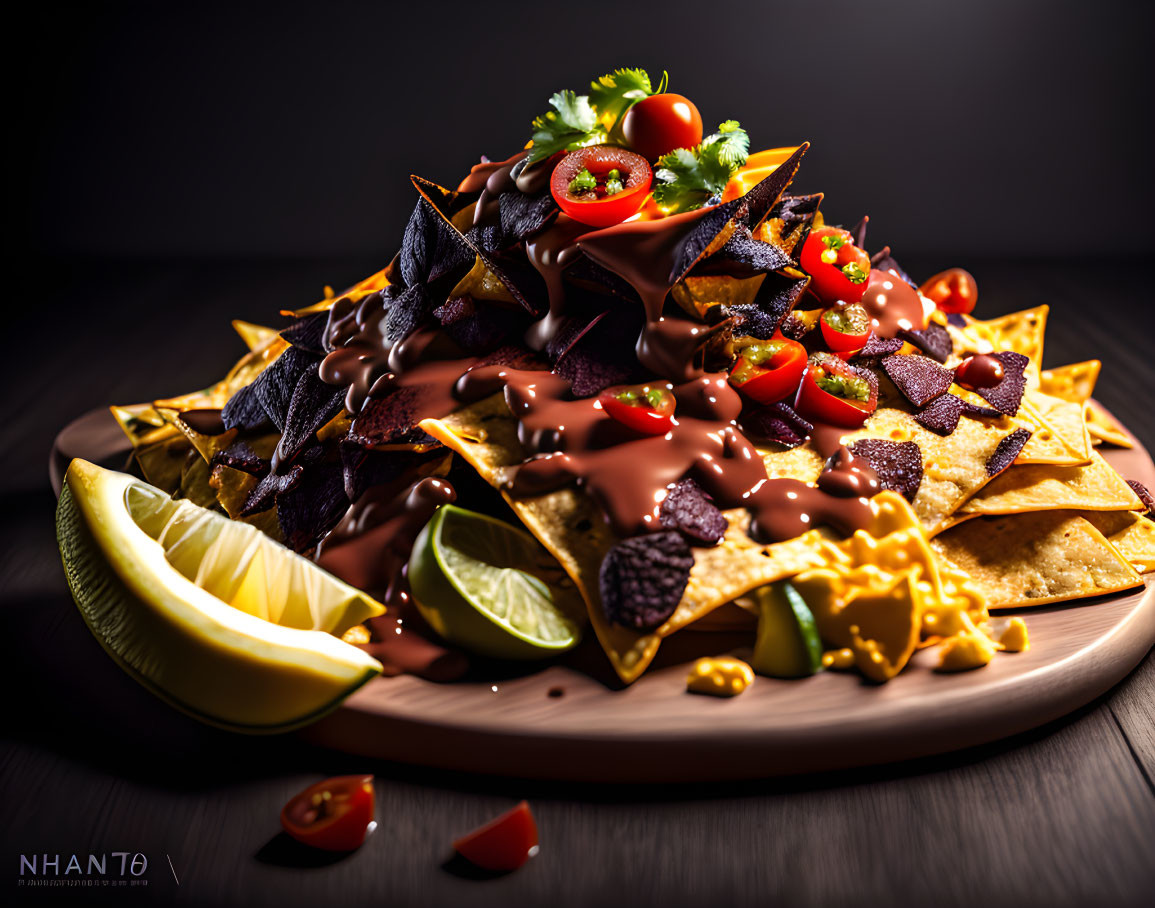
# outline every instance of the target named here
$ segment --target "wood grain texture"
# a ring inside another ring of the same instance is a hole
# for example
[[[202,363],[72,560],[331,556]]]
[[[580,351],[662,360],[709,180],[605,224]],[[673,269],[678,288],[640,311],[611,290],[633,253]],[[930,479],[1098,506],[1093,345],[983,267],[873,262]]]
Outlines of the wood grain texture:
[[[1001,742],[952,754],[881,767],[755,782],[637,787],[514,781],[403,767],[312,748],[294,739],[242,739],[202,727],[163,707],[114,667],[74,615],[55,549],[44,456],[59,425],[93,407],[204,386],[240,351],[222,340],[229,317],[259,320],[271,309],[308,303],[321,282],[348,283],[375,266],[369,263],[37,268],[54,277],[37,302],[77,327],[54,337],[51,350],[20,349],[7,382],[13,416],[0,427],[0,617],[10,648],[0,782],[6,813],[2,886],[15,896],[16,853],[139,848],[150,856],[149,888],[109,898],[119,904],[385,905],[649,905],[754,904],[1147,905],[1155,883],[1152,706],[1155,701],[1155,656],[1151,656],[1115,691],[1057,722]],[[1149,446],[1155,443],[1155,421],[1148,401],[1129,395],[1135,375],[1151,375],[1145,336],[1131,327],[1149,316],[1147,276],[1141,266],[969,263],[982,288],[982,312],[989,315],[1048,301],[1053,307],[1046,362],[1054,365],[1095,356],[1105,360],[1098,395]],[[312,867],[277,836],[277,812],[285,797],[323,775],[375,770],[382,827],[361,851],[340,862]],[[525,869],[497,880],[470,880],[446,862],[450,838],[525,796],[531,800],[541,828],[542,852]],[[916,274],[928,274],[955,261],[903,262]],[[154,343],[179,325],[182,333],[162,351]],[[92,893],[67,892],[59,902],[96,901]],[[38,904],[53,894],[29,891],[21,901]],[[170,854],[182,884],[175,886],[164,853]],[[109,321],[91,315],[115,307]]]

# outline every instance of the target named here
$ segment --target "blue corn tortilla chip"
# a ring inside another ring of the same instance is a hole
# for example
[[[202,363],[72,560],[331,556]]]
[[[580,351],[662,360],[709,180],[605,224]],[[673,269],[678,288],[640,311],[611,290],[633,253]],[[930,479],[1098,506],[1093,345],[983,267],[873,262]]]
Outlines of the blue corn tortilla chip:
[[[989,476],[993,477],[1002,472],[1010,466],[1026,444],[1032,434],[1030,430],[1020,428],[1015,430],[1000,440],[995,450],[988,459],[985,466]]]
[[[404,284],[408,287],[432,282],[465,265],[472,265],[474,256],[469,244],[435,206],[429,195],[422,193],[404,230],[399,258],[399,267]],[[441,199],[448,205],[455,193]]]
[[[571,383],[571,390],[575,397],[584,398],[593,396],[610,386],[630,383],[641,375],[635,350],[636,340],[643,324],[643,315],[639,307],[617,307],[598,316],[569,343],[556,359],[553,371]]]
[[[1155,515],[1155,498],[1147,487],[1142,483],[1136,480],[1128,479],[1127,483],[1141,501],[1146,509],[1144,513],[1149,516]]]
[[[906,355],[896,354],[884,358],[880,365],[901,393],[916,407],[923,407],[932,400],[948,390],[953,380],[953,373],[927,357],[915,354]]]
[[[916,289],[919,287],[891,255],[891,247],[887,246],[870,258],[872,269],[890,272]]]
[[[975,393],[982,397],[995,409],[1004,414],[1012,416],[1018,412],[1026,386],[1025,369],[1030,360],[1023,354],[1009,351],[992,353],[1003,365],[1004,377],[998,384],[988,387],[975,389]]]
[[[760,406],[746,406],[739,417],[739,423],[744,433],[753,439],[774,442],[788,448],[796,447],[806,441],[814,429],[813,425],[801,417],[786,402],[778,402],[773,404]]]
[[[604,558],[599,573],[599,585],[605,617],[612,623],[636,630],[647,630],[659,626],[673,613],[687,584],[694,561],[689,545],[681,534],[674,530],[627,538],[611,548]]]
[[[270,461],[259,456],[246,441],[238,439],[214,455],[210,462],[210,469],[219,466],[225,466],[255,476],[263,475],[270,469]]]
[[[852,363],[875,366],[884,358],[896,353],[902,347],[904,342],[901,338],[883,338],[872,332],[865,346],[849,359]]]
[[[245,431],[257,430],[271,423],[279,430],[283,430],[292,396],[300,377],[307,371],[316,369],[320,361],[319,357],[291,345],[251,383],[237,391],[222,410],[221,418],[227,428],[238,428]]]
[[[929,357],[940,363],[945,363],[953,351],[953,343],[949,332],[944,326],[931,322],[925,330],[899,330],[899,337],[909,342]]]
[[[384,337],[387,344],[395,344],[413,332],[432,315],[433,303],[426,286],[420,283],[408,287],[398,296],[390,301],[386,312]]]
[[[960,313],[951,312],[946,314],[946,321],[952,326],[962,329],[967,328],[967,322],[964,316]]]
[[[746,226],[740,226],[720,249],[700,262],[693,270],[696,274],[725,274],[737,277],[744,277],[776,271],[793,263],[791,257],[781,247],[754,238]]]
[[[522,311],[483,303],[474,305],[474,311],[467,313],[458,312],[453,320],[442,323],[447,336],[468,355],[479,355],[491,351],[509,339],[523,335],[528,323]]]
[[[279,332],[281,338],[293,346],[311,354],[322,356],[331,351],[325,344],[329,312],[318,312],[295,319],[291,325]]]
[[[784,194],[769,212],[766,219],[775,219],[783,222],[779,232],[780,240],[785,250],[796,257],[795,250],[800,250],[808,236],[813,224],[814,219],[823,199],[823,194],[819,193],[811,195],[793,196]]]
[[[271,472],[263,476],[247,498],[239,515],[245,517],[266,511],[275,506],[278,495],[289,490],[299,483],[304,473],[304,467],[296,463],[280,474]]]
[[[555,219],[560,210],[547,187],[543,192],[530,196],[516,189],[502,193],[498,199],[501,231],[504,245],[512,245],[521,242],[540,231]]]
[[[346,388],[328,384],[321,379],[315,369],[304,373],[299,380],[291,399],[282,434],[277,446],[274,459],[279,463],[290,463],[308,443],[313,440],[315,433],[341,411]]]
[[[748,193],[739,200],[745,203],[745,223],[751,230],[756,229],[775,207],[792,181],[809,146],[809,142],[804,142],[789,158],[775,169],[768,177],[752,187]]]
[[[722,314],[734,319],[733,333],[765,340],[770,338],[792,310],[808,284],[808,278],[795,278],[779,272],[766,275],[752,303],[721,307]]]
[[[914,413],[915,420],[925,428],[940,435],[947,436],[954,432],[961,417],[965,415],[974,418],[997,418],[1003,416],[999,411],[975,405],[947,392],[935,398],[925,406]]]
[[[680,531],[691,544],[714,546],[721,541],[728,527],[728,523],[709,495],[692,479],[686,478],[673,485],[659,509],[659,522],[664,529]]]
[[[924,463],[920,447],[914,441],[896,442],[882,439],[866,438],[854,442],[849,447],[854,456],[865,458],[877,475],[882,488],[898,492],[912,502],[921,484],[924,472]]]
[[[326,458],[306,467],[298,482],[289,489],[277,495],[277,517],[285,545],[298,552],[307,552],[315,548],[322,538],[337,524],[348,509],[349,503],[344,491],[343,472],[338,458]]]
[[[345,494],[349,501],[355,501],[369,488],[399,482],[414,474],[416,470],[432,461],[445,456],[444,450],[419,451],[405,450],[378,451],[363,446],[345,437],[338,445]]]

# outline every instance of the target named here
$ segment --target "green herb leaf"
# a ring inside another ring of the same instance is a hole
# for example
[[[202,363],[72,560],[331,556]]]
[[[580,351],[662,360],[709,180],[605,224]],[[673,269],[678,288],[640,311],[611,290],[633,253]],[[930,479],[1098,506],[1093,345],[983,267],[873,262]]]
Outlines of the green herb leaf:
[[[569,150],[604,143],[607,137],[606,132],[599,124],[597,112],[591,106],[589,97],[566,90],[552,95],[549,102],[554,109],[533,120],[533,144],[528,161],[532,163],[546,158],[560,150]]]
[[[601,125],[609,132],[615,125],[631,106],[653,93],[651,81],[647,71],[640,69],[617,69],[613,73],[602,76],[591,84],[590,98],[597,111]]]
[[[695,149],[677,149],[663,156],[657,163],[653,196],[658,205],[667,213],[692,210],[701,207],[712,196],[721,194],[730,178],[747,160],[749,148],[749,137],[736,121],[728,120],[719,125],[718,131],[708,137]]]

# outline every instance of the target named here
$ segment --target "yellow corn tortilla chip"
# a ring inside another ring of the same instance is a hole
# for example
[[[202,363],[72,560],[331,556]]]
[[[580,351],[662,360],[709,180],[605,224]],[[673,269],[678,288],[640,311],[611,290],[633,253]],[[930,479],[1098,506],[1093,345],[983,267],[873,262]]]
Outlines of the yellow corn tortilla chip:
[[[987,337],[995,350],[1017,352],[1026,356],[1031,361],[1026,371],[1029,388],[1038,388],[1041,380],[1041,365],[1043,356],[1044,338],[1049,306],[1043,305],[1035,308],[1016,312],[981,322]]]
[[[1092,400],[1084,403],[1084,418],[1088,432],[1093,441],[1103,442],[1125,448],[1131,448],[1135,445],[1129,433],[1112,417]]]
[[[672,297],[683,309],[696,318],[704,316],[709,309],[721,304],[732,306],[752,303],[766,275],[758,275],[748,278],[737,278],[725,275],[704,275],[683,277],[671,290]]]
[[[1041,374],[1040,391],[1059,399],[1082,404],[1091,398],[1101,367],[1100,360],[1090,360],[1045,370]]]
[[[382,289],[389,284],[386,274],[386,268],[381,270],[360,281],[340,294],[335,294],[332,287],[326,286],[321,300],[314,304],[297,310],[282,310],[282,314],[298,317],[330,310],[339,298],[349,297],[355,302],[374,292]]]
[[[969,521],[935,537],[930,543],[939,555],[968,575],[987,597],[991,609],[1024,606],[1101,595],[1140,586],[1143,578],[1088,520],[1065,511],[1042,511]]]
[[[1141,573],[1155,572],[1155,523],[1151,519],[1132,511],[1100,512],[1087,511],[1080,515],[1093,524],[1122,555]]]
[[[193,451],[191,443],[182,435],[173,428],[173,435],[155,443],[141,446],[134,450],[133,456],[147,482],[152,485],[170,494],[174,494],[180,487],[182,474],[186,462]]]
[[[122,406],[110,406],[109,409],[117,423],[135,448],[151,445],[171,438],[178,434],[177,430],[166,422],[151,404],[138,404]]]
[[[240,320],[233,320],[231,325],[245,343],[250,352],[261,349],[271,342],[273,338],[279,333],[279,329],[263,326]]]
[[[505,496],[515,513],[571,576],[586,601],[591,625],[619,676],[626,682],[634,681],[651,662],[662,639],[755,588],[825,563],[819,544],[825,531],[816,529],[786,542],[764,545],[751,540],[745,531],[750,516],[743,508],[725,512],[730,527],[718,547],[694,549],[695,562],[681,601],[665,623],[650,633],[640,633],[609,624],[603,615],[597,578],[604,555],[618,539],[608,527],[600,508],[580,490],[571,486],[542,496],[519,498]],[[439,420],[424,420],[420,427],[460,455],[491,485],[500,490],[505,482],[507,468],[523,461],[525,452],[517,438],[516,422],[500,394]]]
[[[1050,396],[1040,392],[1028,391],[1020,415],[1023,422],[1031,423],[1032,435],[1016,459],[1015,464],[1046,463],[1060,465],[1078,465],[1090,462],[1092,447],[1083,417],[1083,408],[1081,404]]]
[[[1141,510],[1143,506],[1137,495],[1118,474],[1097,452],[1092,452],[1091,462],[1082,466],[1025,465],[1011,467],[994,479],[960,508],[960,514],[1002,515],[1044,510]]]

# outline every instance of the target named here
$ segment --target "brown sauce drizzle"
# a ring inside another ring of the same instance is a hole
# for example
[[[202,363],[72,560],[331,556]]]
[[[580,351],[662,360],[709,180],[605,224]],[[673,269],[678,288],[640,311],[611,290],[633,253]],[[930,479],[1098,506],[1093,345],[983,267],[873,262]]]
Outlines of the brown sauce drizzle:
[[[861,304],[873,320],[875,333],[882,338],[893,338],[902,330],[925,330],[927,326],[927,315],[921,298],[916,290],[892,272],[872,269]]]

